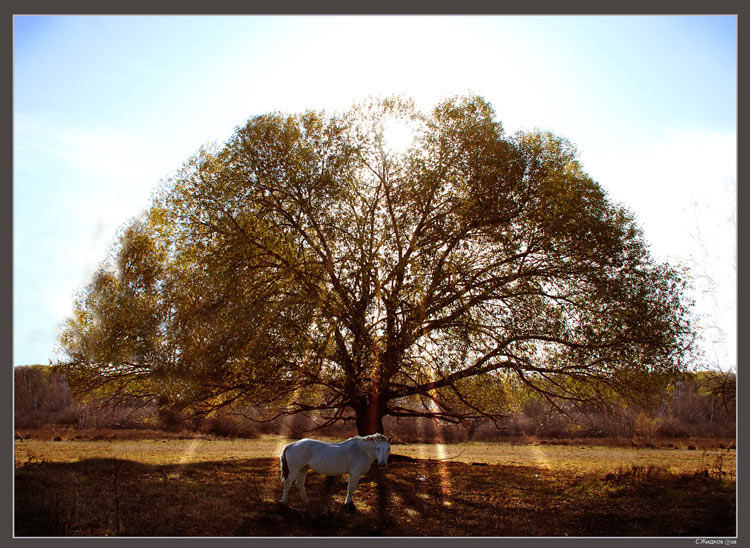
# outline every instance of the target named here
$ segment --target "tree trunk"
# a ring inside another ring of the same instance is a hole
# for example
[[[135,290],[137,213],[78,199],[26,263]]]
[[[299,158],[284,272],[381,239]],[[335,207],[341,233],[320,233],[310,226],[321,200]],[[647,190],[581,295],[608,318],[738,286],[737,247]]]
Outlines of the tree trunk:
[[[387,400],[379,394],[373,392],[365,404],[355,408],[357,431],[358,435],[362,436],[377,433],[384,433],[383,418],[386,414],[387,410]]]

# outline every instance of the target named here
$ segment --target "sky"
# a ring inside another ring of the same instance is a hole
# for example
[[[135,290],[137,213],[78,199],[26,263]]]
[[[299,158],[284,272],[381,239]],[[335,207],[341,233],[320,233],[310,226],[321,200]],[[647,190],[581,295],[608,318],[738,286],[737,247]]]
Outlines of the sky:
[[[477,93],[492,103],[507,133],[535,129],[548,130],[574,143],[585,171],[597,180],[612,200],[633,212],[656,259],[690,267],[695,279],[694,293],[708,366],[736,369],[737,205],[737,18],[733,16],[14,16],[13,47],[13,365],[46,364],[59,358],[55,345],[62,324],[71,313],[73,300],[108,254],[122,225],[148,208],[153,190],[204,144],[225,142],[249,117],[271,111],[298,112],[309,109],[339,112],[370,96],[407,95],[423,110],[454,94]]]

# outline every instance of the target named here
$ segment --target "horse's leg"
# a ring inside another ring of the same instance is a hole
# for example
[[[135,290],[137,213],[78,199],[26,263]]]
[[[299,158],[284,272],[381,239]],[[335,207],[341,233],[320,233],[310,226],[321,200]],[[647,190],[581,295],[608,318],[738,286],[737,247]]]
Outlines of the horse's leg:
[[[281,503],[282,503],[286,504],[289,491],[293,483],[294,479],[294,477],[290,474],[285,478],[284,483],[284,487],[282,499],[281,498]]]
[[[288,473],[284,481],[284,489],[282,498],[281,502],[286,504],[289,491],[295,480],[300,470],[295,467],[289,466]]]
[[[289,491],[289,490],[291,486],[291,479],[287,476],[284,481],[284,485],[282,498],[280,502],[284,504],[286,504]]]
[[[305,465],[300,471],[297,476],[296,480],[300,495],[303,502],[307,503],[309,500],[304,487],[306,476],[309,470],[309,465]]]
[[[350,473],[348,485],[347,494],[345,501],[345,506],[354,507],[352,498],[353,492],[359,480],[362,473],[361,471],[352,471]]]

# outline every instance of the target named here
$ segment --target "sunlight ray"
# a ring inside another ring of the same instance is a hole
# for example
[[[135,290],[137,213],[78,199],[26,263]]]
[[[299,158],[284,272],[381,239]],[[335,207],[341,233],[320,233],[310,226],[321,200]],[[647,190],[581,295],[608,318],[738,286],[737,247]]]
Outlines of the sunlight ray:
[[[200,439],[192,439],[187,445],[187,447],[180,457],[179,462],[180,465],[184,465],[188,464],[192,461],[192,457],[195,455],[198,445],[200,445]]]
[[[435,437],[434,441],[439,459],[438,470],[443,503],[444,506],[452,506],[452,497],[451,478],[444,460],[447,456],[447,454],[444,437],[442,433],[442,428],[437,418],[433,416],[432,418],[434,426]],[[430,405],[432,411],[437,411],[437,404],[431,400]]]
[[[529,445],[532,457],[540,468],[550,469],[550,463],[545,453],[544,449],[537,445]]]
[[[452,490],[450,474],[444,461],[447,455],[446,448],[441,440],[437,445],[438,458],[441,459],[438,466],[439,477],[443,499],[443,506],[452,506]],[[439,435],[441,439],[442,437],[442,435]]]

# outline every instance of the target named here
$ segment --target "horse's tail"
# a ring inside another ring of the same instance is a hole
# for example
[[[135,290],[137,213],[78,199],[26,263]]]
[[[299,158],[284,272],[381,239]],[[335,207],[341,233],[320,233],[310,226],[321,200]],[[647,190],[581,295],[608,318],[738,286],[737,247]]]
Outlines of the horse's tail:
[[[285,481],[289,473],[289,469],[286,457],[286,453],[288,446],[287,444],[282,450],[280,457],[281,481]]]

